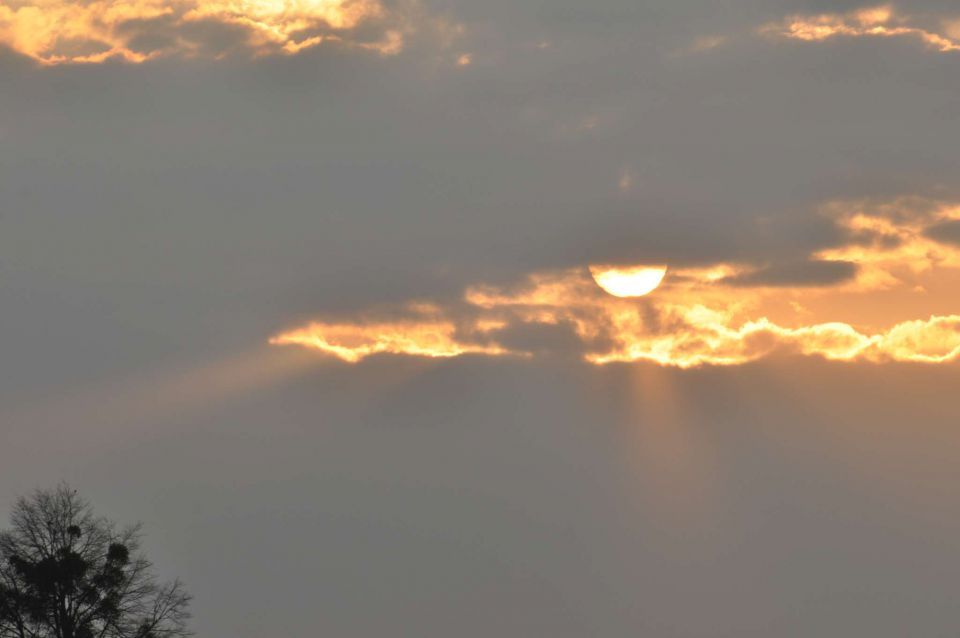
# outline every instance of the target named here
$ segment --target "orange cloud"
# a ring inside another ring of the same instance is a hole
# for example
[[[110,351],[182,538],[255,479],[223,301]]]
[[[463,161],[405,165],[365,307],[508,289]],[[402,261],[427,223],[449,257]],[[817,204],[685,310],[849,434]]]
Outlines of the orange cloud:
[[[429,22],[431,28],[450,31],[455,30],[441,21],[428,18],[414,2],[403,3],[401,8],[389,8],[378,0],[95,0],[88,2],[73,2],[69,0],[0,0],[0,43],[43,64],[98,63],[112,58],[137,63],[168,55],[221,57],[235,51],[245,51],[253,55],[290,54],[327,42],[373,51],[383,55],[393,55],[402,50],[406,37],[421,23]]]
[[[960,282],[960,244],[930,239],[929,229],[960,218],[960,208],[920,201],[902,201],[879,206],[839,201],[823,208],[845,235],[844,244],[811,254],[809,264],[849,263],[851,276],[841,281],[824,281],[818,268],[784,268],[776,264],[721,263],[691,268],[670,268],[660,285],[643,297],[622,297],[605,290],[594,277],[610,268],[585,267],[534,273],[511,286],[478,285],[467,288],[461,301],[449,305],[415,304],[391,311],[390,316],[365,315],[348,320],[319,322],[273,337],[272,343],[312,347],[352,363],[379,352],[443,358],[471,354],[494,356],[532,356],[546,348],[575,349],[577,355],[591,363],[647,361],[669,366],[736,365],[784,352],[844,361],[943,363],[960,358],[960,318],[955,286]]]
[[[831,261],[844,261],[856,263],[859,267],[857,278],[850,284],[850,288],[862,290],[886,289],[921,285],[922,276],[938,268],[960,269],[960,246],[940,241],[931,236],[930,230],[948,222],[960,220],[960,207],[941,206],[920,200],[908,200],[879,205],[844,202],[828,205],[823,212],[836,220],[837,224],[848,233],[852,241],[840,247],[823,250],[815,254],[816,258]]]
[[[919,40],[929,47],[939,52],[951,52],[960,50],[960,42],[956,37],[956,30],[952,23],[943,23],[940,30],[932,30],[918,25],[915,18],[898,13],[890,4],[866,8],[843,14],[832,13],[812,15],[800,15],[792,16],[780,22],[764,25],[760,30],[763,34],[803,41],[820,41],[837,37],[911,37]]]

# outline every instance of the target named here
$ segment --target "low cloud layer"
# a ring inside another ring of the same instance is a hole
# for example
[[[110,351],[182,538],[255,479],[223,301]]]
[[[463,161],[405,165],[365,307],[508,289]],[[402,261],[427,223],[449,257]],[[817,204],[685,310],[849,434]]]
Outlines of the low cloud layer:
[[[950,228],[960,220],[960,208],[901,201],[873,207],[846,202],[824,207],[846,234],[846,244],[820,252],[807,262],[760,265],[721,263],[669,272],[663,285],[647,295],[663,276],[660,268],[642,268],[614,272],[635,273],[644,280],[635,297],[624,297],[616,286],[610,288],[602,270],[581,268],[532,274],[515,286],[476,285],[467,290],[460,304],[445,306],[415,302],[397,310],[396,319],[361,315],[353,321],[320,322],[273,337],[272,344],[310,347],[352,363],[381,352],[429,357],[452,357],[466,354],[533,356],[546,350],[575,352],[592,363],[647,361],[682,367],[743,364],[775,353],[790,352],[836,360],[901,361],[936,363],[950,362],[960,357],[960,315],[925,314],[931,294],[924,287],[960,273],[960,249],[930,236],[930,229]],[[918,317],[899,321],[882,314],[857,321],[845,318],[844,306],[870,305],[870,295],[886,295],[891,292],[913,294],[911,309]],[[527,348],[517,334],[524,334],[534,346]],[[649,270],[657,274],[652,286],[647,285]]]

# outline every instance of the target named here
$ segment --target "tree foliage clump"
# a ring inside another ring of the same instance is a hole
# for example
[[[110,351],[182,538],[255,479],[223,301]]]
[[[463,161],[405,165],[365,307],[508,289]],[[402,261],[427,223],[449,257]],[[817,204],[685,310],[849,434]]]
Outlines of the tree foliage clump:
[[[10,529],[0,532],[0,638],[177,638],[190,635],[187,625],[190,598],[179,581],[161,583],[153,573],[152,564],[140,551],[141,532],[139,525],[119,529],[111,522],[94,514],[89,503],[64,484],[52,490],[38,490],[28,497],[19,498],[12,511]]]

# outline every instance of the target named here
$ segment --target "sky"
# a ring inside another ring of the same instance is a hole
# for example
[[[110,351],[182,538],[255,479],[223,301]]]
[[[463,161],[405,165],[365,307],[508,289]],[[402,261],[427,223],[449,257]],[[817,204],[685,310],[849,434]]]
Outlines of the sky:
[[[144,522],[149,553],[164,576],[179,576],[195,596],[193,629],[209,638],[507,636],[699,638],[953,636],[960,620],[954,597],[960,582],[959,430],[960,288],[960,6],[945,0],[867,4],[846,0],[485,0],[0,0],[0,519],[18,495],[66,480],[112,519]]]

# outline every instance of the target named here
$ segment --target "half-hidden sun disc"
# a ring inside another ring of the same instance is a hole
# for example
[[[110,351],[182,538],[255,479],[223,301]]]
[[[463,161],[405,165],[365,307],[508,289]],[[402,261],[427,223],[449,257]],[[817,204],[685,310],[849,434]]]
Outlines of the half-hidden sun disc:
[[[627,267],[599,266],[590,265],[590,272],[597,284],[604,290],[610,294],[619,297],[636,297],[645,295],[656,289],[662,281],[667,271],[667,265],[647,265]]]

